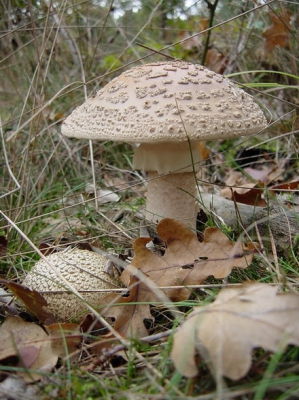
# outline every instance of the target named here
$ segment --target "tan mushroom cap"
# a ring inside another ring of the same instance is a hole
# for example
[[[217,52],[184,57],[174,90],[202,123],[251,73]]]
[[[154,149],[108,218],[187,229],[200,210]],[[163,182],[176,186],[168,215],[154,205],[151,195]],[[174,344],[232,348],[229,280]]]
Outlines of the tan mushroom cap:
[[[95,290],[103,289],[115,289],[120,287],[120,281],[105,272],[107,260],[106,258],[96,253],[86,250],[72,249],[62,252],[54,253],[46,257],[49,263],[51,263],[61,274],[81,295],[86,302],[95,307],[106,303],[110,294],[109,292],[96,292]],[[65,285],[49,265],[44,259],[40,259],[27,275],[23,282],[26,286],[41,293],[48,303],[48,309],[59,321],[66,321],[70,319],[76,320],[88,312],[85,302],[80,299],[75,295],[66,290]],[[81,292],[85,290],[88,291],[94,290],[93,292]]]
[[[261,109],[254,101],[252,97],[223,76],[215,73],[200,65],[178,61],[152,63],[135,67],[121,74],[75,110],[64,122],[62,126],[62,133],[67,136],[72,137],[102,140],[109,140],[142,143],[147,142],[187,141],[187,137],[193,141],[207,140],[253,134],[264,128],[267,122]]]

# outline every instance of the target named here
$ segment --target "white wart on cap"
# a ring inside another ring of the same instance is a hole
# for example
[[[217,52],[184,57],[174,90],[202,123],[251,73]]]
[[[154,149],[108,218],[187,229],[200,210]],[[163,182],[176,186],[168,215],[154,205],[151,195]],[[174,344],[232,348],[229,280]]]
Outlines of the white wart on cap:
[[[39,291],[46,300],[48,304],[48,309],[59,321],[80,320],[88,311],[86,303],[94,307],[101,307],[111,301],[111,294],[110,289],[115,289],[121,287],[120,281],[106,272],[107,266],[107,259],[99,254],[91,251],[75,249],[68,249],[68,250],[51,254],[45,258],[48,260],[40,259],[34,266],[24,279],[23,284],[33,290]],[[65,287],[65,283],[56,274],[49,264],[54,266],[66,281],[82,296],[83,300],[79,298]],[[104,289],[106,291],[99,291]]]
[[[221,139],[251,135],[265,128],[267,123],[264,114],[252,97],[223,76],[215,73],[200,65],[177,61],[152,63],[135,67],[121,74],[75,110],[62,124],[62,133],[70,137],[140,143],[134,157],[134,168],[151,171],[149,184],[146,210],[148,219],[152,213],[155,219],[166,217],[194,220],[197,210],[195,196],[195,178],[185,177],[191,184],[180,186],[185,179],[180,174],[193,174],[192,164],[199,162],[197,143],[203,140]],[[162,197],[165,208],[160,202],[161,197],[159,190],[169,183],[165,174],[172,175],[177,174],[178,181],[171,177],[171,184],[167,190],[168,194],[167,198]],[[163,174],[163,183],[158,177]],[[152,188],[151,181],[157,181]],[[174,201],[171,199],[175,191]]]

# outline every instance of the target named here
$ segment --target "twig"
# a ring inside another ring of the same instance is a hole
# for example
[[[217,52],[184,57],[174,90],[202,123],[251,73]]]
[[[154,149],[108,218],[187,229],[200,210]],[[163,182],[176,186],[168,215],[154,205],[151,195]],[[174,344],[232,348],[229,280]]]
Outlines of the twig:
[[[215,0],[215,2],[214,4],[209,1],[210,0],[205,0],[205,1],[207,4],[209,11],[210,9],[210,14],[209,25],[204,49],[201,62],[203,66],[204,65],[205,65],[207,54],[207,53],[209,49],[210,40],[213,24],[214,17],[217,5],[219,0]]]

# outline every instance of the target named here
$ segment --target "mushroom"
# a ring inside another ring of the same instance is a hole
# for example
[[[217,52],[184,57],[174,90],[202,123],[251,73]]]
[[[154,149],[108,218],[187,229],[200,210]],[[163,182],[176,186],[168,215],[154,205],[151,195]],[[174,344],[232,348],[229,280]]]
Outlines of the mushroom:
[[[46,300],[48,304],[47,308],[59,321],[78,320],[88,312],[85,302],[94,307],[108,303],[111,299],[111,289],[121,288],[121,284],[116,271],[111,274],[107,271],[108,260],[103,256],[91,251],[75,249],[67,249],[64,251],[53,253],[38,261],[24,279],[23,284],[33,290],[39,291]],[[82,300],[65,288],[65,284],[56,274],[49,264],[54,265],[63,278],[79,292],[83,299]],[[96,291],[104,288],[107,291]]]
[[[220,139],[251,135],[265,128],[267,122],[263,113],[252,97],[226,78],[200,65],[178,61],[168,61],[147,64],[135,67],[126,71],[109,83],[75,110],[67,117],[62,126],[62,132],[65,136],[81,138],[120,141],[140,144],[135,153],[133,163],[135,169],[141,169],[148,172],[148,189],[145,214],[146,219],[154,221],[167,217],[181,220],[194,227],[198,208],[195,170],[200,160],[198,141]]]

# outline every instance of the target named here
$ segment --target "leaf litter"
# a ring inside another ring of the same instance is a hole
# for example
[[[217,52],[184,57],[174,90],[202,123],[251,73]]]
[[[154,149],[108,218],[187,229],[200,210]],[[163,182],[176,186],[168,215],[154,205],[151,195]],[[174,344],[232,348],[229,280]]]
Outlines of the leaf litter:
[[[13,365],[21,369],[16,374],[22,377],[25,381],[30,382],[36,381],[40,379],[42,373],[49,372],[56,366],[58,359],[70,354],[79,346],[82,340],[82,336],[78,329],[78,325],[72,324],[55,324],[44,328],[34,323],[25,321],[17,317],[8,317],[2,324],[0,328],[1,335],[0,350],[0,360],[2,365],[9,361],[9,365]]]
[[[199,352],[211,369],[212,373],[236,380],[244,376],[250,370],[252,349],[259,347],[272,351],[279,351],[289,344],[299,344],[299,296],[294,293],[278,293],[277,287],[259,283],[251,283],[238,288],[222,290],[213,304],[203,307],[196,307],[174,335],[174,342],[171,356],[177,370],[187,377],[194,377],[198,373],[195,355]],[[144,322],[146,318],[153,320],[150,305],[159,302],[164,302],[166,307],[170,307],[171,303],[189,299],[194,285],[202,284],[210,275],[218,279],[227,277],[234,268],[246,269],[251,263],[257,249],[254,243],[231,242],[221,231],[215,228],[206,228],[201,243],[195,234],[181,222],[170,219],[164,219],[158,224],[157,231],[165,246],[163,255],[151,251],[147,246],[152,238],[140,237],[133,242],[134,256],[128,268],[123,271],[121,279],[129,289],[128,295],[120,298],[117,304],[104,311],[103,316],[115,317],[114,328],[122,337],[144,337],[149,334]],[[42,326],[11,316],[7,318],[0,328],[0,334],[3,339],[0,348],[0,358],[2,365],[13,358],[15,366],[22,366],[24,371],[17,373],[28,381],[39,380],[42,372],[51,371],[56,365],[59,358],[68,357],[82,346],[82,324],[54,323],[49,325],[53,316],[44,313],[44,304],[38,292],[29,293],[27,289],[15,283],[2,280],[36,317],[41,322]],[[88,345],[90,353],[99,358],[119,343],[111,334],[94,337],[92,344]]]
[[[179,301],[188,300],[193,290],[187,286],[202,284],[210,275],[218,279],[227,277],[231,272],[233,268],[240,268],[244,269],[251,264],[256,248],[255,244],[251,243],[247,244],[240,242],[233,243],[218,228],[207,228],[204,233],[203,242],[199,242],[196,235],[182,223],[173,219],[167,218],[158,223],[157,232],[166,247],[165,253],[161,256],[152,252],[146,247],[151,238],[136,238],[133,244],[134,255],[130,267],[123,272],[121,279],[126,286],[130,288],[132,276],[136,275],[140,270],[145,276],[147,281],[139,274],[140,283],[136,282],[136,276],[133,285],[135,286],[132,290],[128,301],[135,303],[130,308],[118,307],[111,309],[109,315],[116,319],[115,325],[121,333],[141,337],[148,333],[142,322],[145,318],[153,319],[150,313],[150,304],[161,301],[153,287],[162,288],[163,294],[171,301]],[[126,307],[126,297],[123,301]]]
[[[251,365],[251,353],[254,348],[260,347],[272,352],[282,352],[288,344],[299,345],[299,295],[295,293],[282,293],[278,291],[278,287],[256,282],[245,284],[241,287],[223,289],[212,304],[204,307],[196,307],[187,318],[177,333],[175,333],[171,357],[178,371],[186,377],[195,377],[198,372],[195,356],[198,352],[208,364],[215,375],[228,377],[233,380],[238,380],[247,374]]]

